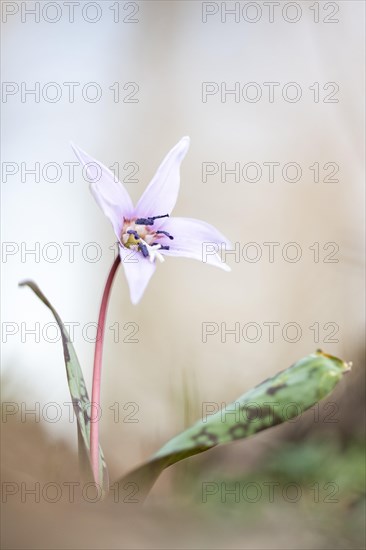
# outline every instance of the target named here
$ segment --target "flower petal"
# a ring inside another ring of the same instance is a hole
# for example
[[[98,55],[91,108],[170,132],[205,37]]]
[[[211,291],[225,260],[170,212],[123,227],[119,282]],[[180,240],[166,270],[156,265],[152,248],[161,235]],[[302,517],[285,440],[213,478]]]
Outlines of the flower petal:
[[[137,304],[141,299],[152,276],[155,270],[156,266],[155,262],[150,262],[149,259],[143,257],[141,253],[130,250],[121,246],[119,248],[121,261],[124,269],[130,292],[131,300],[133,304]]]
[[[99,206],[112,223],[116,236],[120,239],[121,232],[123,225],[123,218],[129,219],[133,213],[133,205],[128,192],[123,185],[123,184],[116,180],[114,174],[104,165],[90,156],[73,144],[71,145],[78,159],[87,170],[88,178],[92,181],[90,184],[90,189]]]
[[[164,244],[169,245],[170,249],[161,251],[161,253],[170,256],[182,256],[192,258],[221,268],[230,272],[230,267],[219,257],[218,252],[232,249],[233,247],[230,241],[213,226],[200,220],[188,218],[173,217],[166,220],[160,225],[159,229],[166,231],[175,238],[172,240],[164,239]]]
[[[180,165],[189,147],[190,141],[189,137],[183,137],[166,156],[160,165],[155,175],[139,200],[135,210],[135,215],[142,217],[157,216],[171,213],[176,203],[178,195],[180,183]]]

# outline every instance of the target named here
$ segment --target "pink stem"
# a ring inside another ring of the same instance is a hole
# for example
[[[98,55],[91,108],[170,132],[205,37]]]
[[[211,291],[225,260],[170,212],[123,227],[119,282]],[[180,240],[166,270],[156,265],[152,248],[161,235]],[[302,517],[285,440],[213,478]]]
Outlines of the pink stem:
[[[90,452],[91,464],[95,482],[99,483],[99,421],[101,380],[102,360],[103,347],[106,316],[108,303],[113,280],[120,262],[119,254],[113,264],[108,277],[103,294],[99,314],[94,359],[91,408],[90,419]],[[95,410],[95,416],[93,413]]]

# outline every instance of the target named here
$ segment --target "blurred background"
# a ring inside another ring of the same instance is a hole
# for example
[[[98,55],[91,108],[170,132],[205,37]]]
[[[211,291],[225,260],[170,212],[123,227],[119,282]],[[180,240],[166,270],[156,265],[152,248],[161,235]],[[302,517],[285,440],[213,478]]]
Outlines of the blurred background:
[[[70,146],[70,140],[116,171],[136,203],[167,151],[184,135],[191,136],[191,147],[181,167],[181,189],[174,215],[203,219],[219,228],[236,246],[240,256],[226,255],[231,274],[191,260],[169,258],[155,273],[139,306],[132,306],[122,269],[117,273],[108,314],[102,389],[102,443],[113,479],[126,472],[201,415],[204,402],[229,403],[256,384],[318,348],[352,362],[354,368],[328,400],[319,405],[318,416],[309,411],[296,422],[194,458],[165,472],[154,489],[151,508],[139,515],[127,512],[134,528],[121,538],[118,512],[82,506],[78,511],[82,526],[100,513],[102,529],[86,539],[67,504],[58,515],[47,507],[23,506],[24,531],[15,533],[16,504],[5,507],[9,518],[5,548],[127,547],[328,548],[362,548],[361,496],[363,492],[364,358],[364,3],[359,1],[274,3],[166,1],[74,3],[2,2],[2,298],[2,400],[19,403],[22,411],[57,403],[62,413],[58,421],[15,414],[2,425],[5,443],[5,481],[69,479],[75,468],[76,426],[68,421],[68,392],[61,346],[49,312],[28,289],[18,289],[19,280],[34,279],[64,319],[74,327],[73,340],[89,389],[91,385],[95,327],[104,284],[114,257],[115,237],[111,226],[96,204]],[[201,482],[293,481],[307,487],[307,496],[295,504],[201,502]],[[309,486],[334,482],[339,489],[338,503],[315,506]],[[53,529],[62,515],[75,522],[69,532],[53,539]],[[218,328],[217,333],[203,338],[204,322]],[[45,516],[50,526],[42,533],[35,527]],[[156,533],[151,525],[156,520],[167,537]],[[271,262],[268,243],[277,243]],[[239,336],[224,332],[239,325]],[[270,178],[268,163],[274,163],[274,178]],[[267,325],[276,323],[272,339]]]

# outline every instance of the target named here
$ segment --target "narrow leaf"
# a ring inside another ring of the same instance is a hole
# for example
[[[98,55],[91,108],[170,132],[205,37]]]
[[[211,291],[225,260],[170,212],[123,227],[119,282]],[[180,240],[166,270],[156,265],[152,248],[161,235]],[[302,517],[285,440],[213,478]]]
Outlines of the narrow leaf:
[[[51,311],[60,329],[62,339],[64,356],[68,383],[74,411],[77,420],[78,430],[78,442],[80,467],[82,478],[89,481],[93,479],[92,471],[90,461],[90,417],[91,405],[81,368],[73,346],[67,331],[61,319],[56,311],[35,283],[31,281],[24,281],[18,286],[28,286]],[[108,473],[102,449],[99,446],[99,463],[100,467],[99,478],[101,482],[103,492],[108,492],[109,484]]]
[[[202,419],[191,427],[168,442],[145,463],[118,481],[119,494],[123,494],[133,483],[135,487],[135,501],[142,502],[163,470],[172,464],[221,444],[225,444],[235,440],[246,438],[260,431],[284,422],[300,414],[313,406],[332,391],[344,373],[350,370],[350,366],[339,359],[317,351],[263,382],[243,395],[234,402],[212,415]]]

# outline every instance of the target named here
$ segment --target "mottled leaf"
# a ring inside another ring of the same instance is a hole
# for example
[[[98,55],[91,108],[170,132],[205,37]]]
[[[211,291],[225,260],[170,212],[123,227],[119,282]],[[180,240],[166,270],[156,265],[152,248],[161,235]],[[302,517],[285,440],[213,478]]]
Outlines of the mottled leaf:
[[[56,311],[35,283],[31,281],[24,281],[18,286],[29,286],[40,299],[51,311],[60,329],[62,339],[64,356],[68,383],[74,411],[77,420],[78,434],[78,442],[80,466],[83,479],[89,481],[93,479],[92,471],[90,461],[90,411],[91,407],[89,398],[81,368],[72,343],[68,333],[61,319]],[[100,464],[99,478],[103,491],[108,492],[109,485],[108,472],[102,450],[99,446],[99,466]]]
[[[142,502],[162,471],[170,465],[221,444],[225,444],[235,440],[246,438],[260,431],[284,422],[297,416],[314,405],[331,392],[350,366],[339,359],[318,351],[300,360],[295,364],[263,382],[240,397],[234,402],[213,414],[203,418],[191,427],[168,442],[145,463],[118,481],[119,496],[125,494],[129,487],[135,487],[134,502]]]

